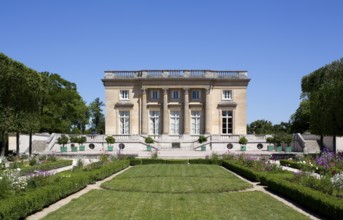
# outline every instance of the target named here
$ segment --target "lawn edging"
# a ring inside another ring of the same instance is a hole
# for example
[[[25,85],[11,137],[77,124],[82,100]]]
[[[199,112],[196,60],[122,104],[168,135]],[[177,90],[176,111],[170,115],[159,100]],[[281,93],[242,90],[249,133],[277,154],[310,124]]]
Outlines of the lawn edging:
[[[33,190],[24,193],[20,195],[1,200],[0,207],[0,219],[21,219],[31,214],[41,210],[45,207],[82,189],[91,183],[93,183],[98,180],[101,180],[129,166],[129,160],[122,160],[111,163],[109,163],[97,168],[86,170],[67,171],[65,177],[55,183]]]

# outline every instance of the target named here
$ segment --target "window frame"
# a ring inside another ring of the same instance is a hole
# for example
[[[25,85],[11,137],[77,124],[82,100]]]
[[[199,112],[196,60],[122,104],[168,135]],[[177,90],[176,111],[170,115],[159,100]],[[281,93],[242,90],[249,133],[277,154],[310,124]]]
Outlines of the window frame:
[[[160,91],[158,90],[154,90],[156,89],[150,91],[150,99],[153,100],[159,100],[160,98]],[[156,92],[157,96],[155,99],[154,95],[154,92]]]
[[[221,133],[224,135],[228,135],[233,134],[233,111],[231,110],[225,110],[221,111]],[[229,114],[224,115],[224,112],[231,112],[231,115]],[[226,132],[223,131],[226,130]],[[231,131],[231,132],[228,131],[232,130]],[[225,125],[225,129],[224,127]],[[229,126],[230,125],[232,126]]]
[[[229,100],[229,101],[233,100],[232,94],[232,90],[226,89],[228,90],[223,90],[222,95],[222,100]],[[226,97],[226,94],[224,93],[229,92],[229,97]]]
[[[202,96],[201,94],[201,90],[192,90],[191,92],[191,96],[192,100],[201,100]],[[198,97],[193,97],[193,94],[198,94]]]
[[[171,95],[171,99],[174,100],[180,100],[181,98],[181,94],[179,90],[171,90],[171,94],[169,95]],[[178,94],[177,97],[174,97],[175,94]]]
[[[119,95],[119,100],[129,100],[130,95],[129,94],[129,90],[120,90]],[[124,95],[126,91],[126,93],[128,94]],[[123,97],[126,96],[127,95],[127,97]]]
[[[118,112],[119,120],[119,134],[122,135],[129,135],[130,133],[130,111],[120,111]],[[123,124],[121,120],[121,119],[123,119]],[[124,114],[127,113],[129,114]],[[128,120],[125,120],[126,119]]]

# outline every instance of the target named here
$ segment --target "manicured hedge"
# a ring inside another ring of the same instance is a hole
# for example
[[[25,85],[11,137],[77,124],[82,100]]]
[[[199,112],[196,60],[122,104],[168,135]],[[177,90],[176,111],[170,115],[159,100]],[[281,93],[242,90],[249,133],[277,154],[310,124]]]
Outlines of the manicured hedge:
[[[187,160],[166,160],[166,164],[188,164],[189,162],[188,158]]]
[[[265,180],[268,188],[290,199],[295,202],[304,206],[310,210],[314,212],[324,216],[330,219],[342,219],[343,215],[343,203],[342,199],[339,199],[334,197],[301,185],[294,183],[288,181],[281,178],[275,178],[267,177]]]
[[[130,164],[131,166],[140,165],[142,164],[142,160],[140,159],[130,159]]]
[[[149,164],[165,164],[166,162],[165,160],[161,159],[140,159],[142,160],[142,164],[144,165]]]
[[[189,159],[189,163],[192,164],[211,164],[211,160],[209,159]]]
[[[44,163],[36,165],[29,167],[25,167],[21,169],[20,173],[21,175],[25,175],[29,173],[31,173],[37,170],[43,171],[47,171],[63,167],[72,165],[73,160],[59,160],[57,161]]]
[[[238,174],[248,179],[255,181],[259,181],[260,176],[259,172],[257,172],[247,167],[241,165],[234,161],[225,160],[222,162],[222,166],[237,173]]]
[[[129,166],[129,160],[123,160],[117,162],[105,164],[101,167],[87,170],[88,169],[78,169],[74,171],[68,171],[57,174],[62,177],[58,182],[30,191],[26,192],[22,195],[16,196],[1,200],[0,205],[0,219],[21,219],[32,213],[36,212],[53,203],[67,196],[80,190],[89,184],[107,177]]]

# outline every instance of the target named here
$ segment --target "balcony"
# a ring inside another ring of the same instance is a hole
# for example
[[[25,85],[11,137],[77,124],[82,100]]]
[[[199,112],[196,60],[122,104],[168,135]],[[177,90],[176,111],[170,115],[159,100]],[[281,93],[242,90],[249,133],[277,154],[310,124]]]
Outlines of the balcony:
[[[199,78],[220,79],[248,79],[248,75],[247,71],[223,71],[201,70],[141,70],[139,71],[105,71],[105,75],[104,79],[124,79],[157,78]]]

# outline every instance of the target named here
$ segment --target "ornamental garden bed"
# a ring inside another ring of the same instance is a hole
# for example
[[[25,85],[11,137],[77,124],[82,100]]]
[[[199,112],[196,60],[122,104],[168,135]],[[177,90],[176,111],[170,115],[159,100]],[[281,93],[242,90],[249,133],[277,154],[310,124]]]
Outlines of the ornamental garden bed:
[[[89,165],[88,166],[76,168],[70,171],[66,171],[53,175],[46,172],[41,172],[36,174],[28,179],[18,177],[18,173],[12,172],[14,170],[6,170],[7,176],[3,175],[0,181],[0,219],[21,219],[48,206],[53,203],[67,196],[80,190],[90,184],[107,177],[129,166],[129,160],[108,161],[103,160]]]

